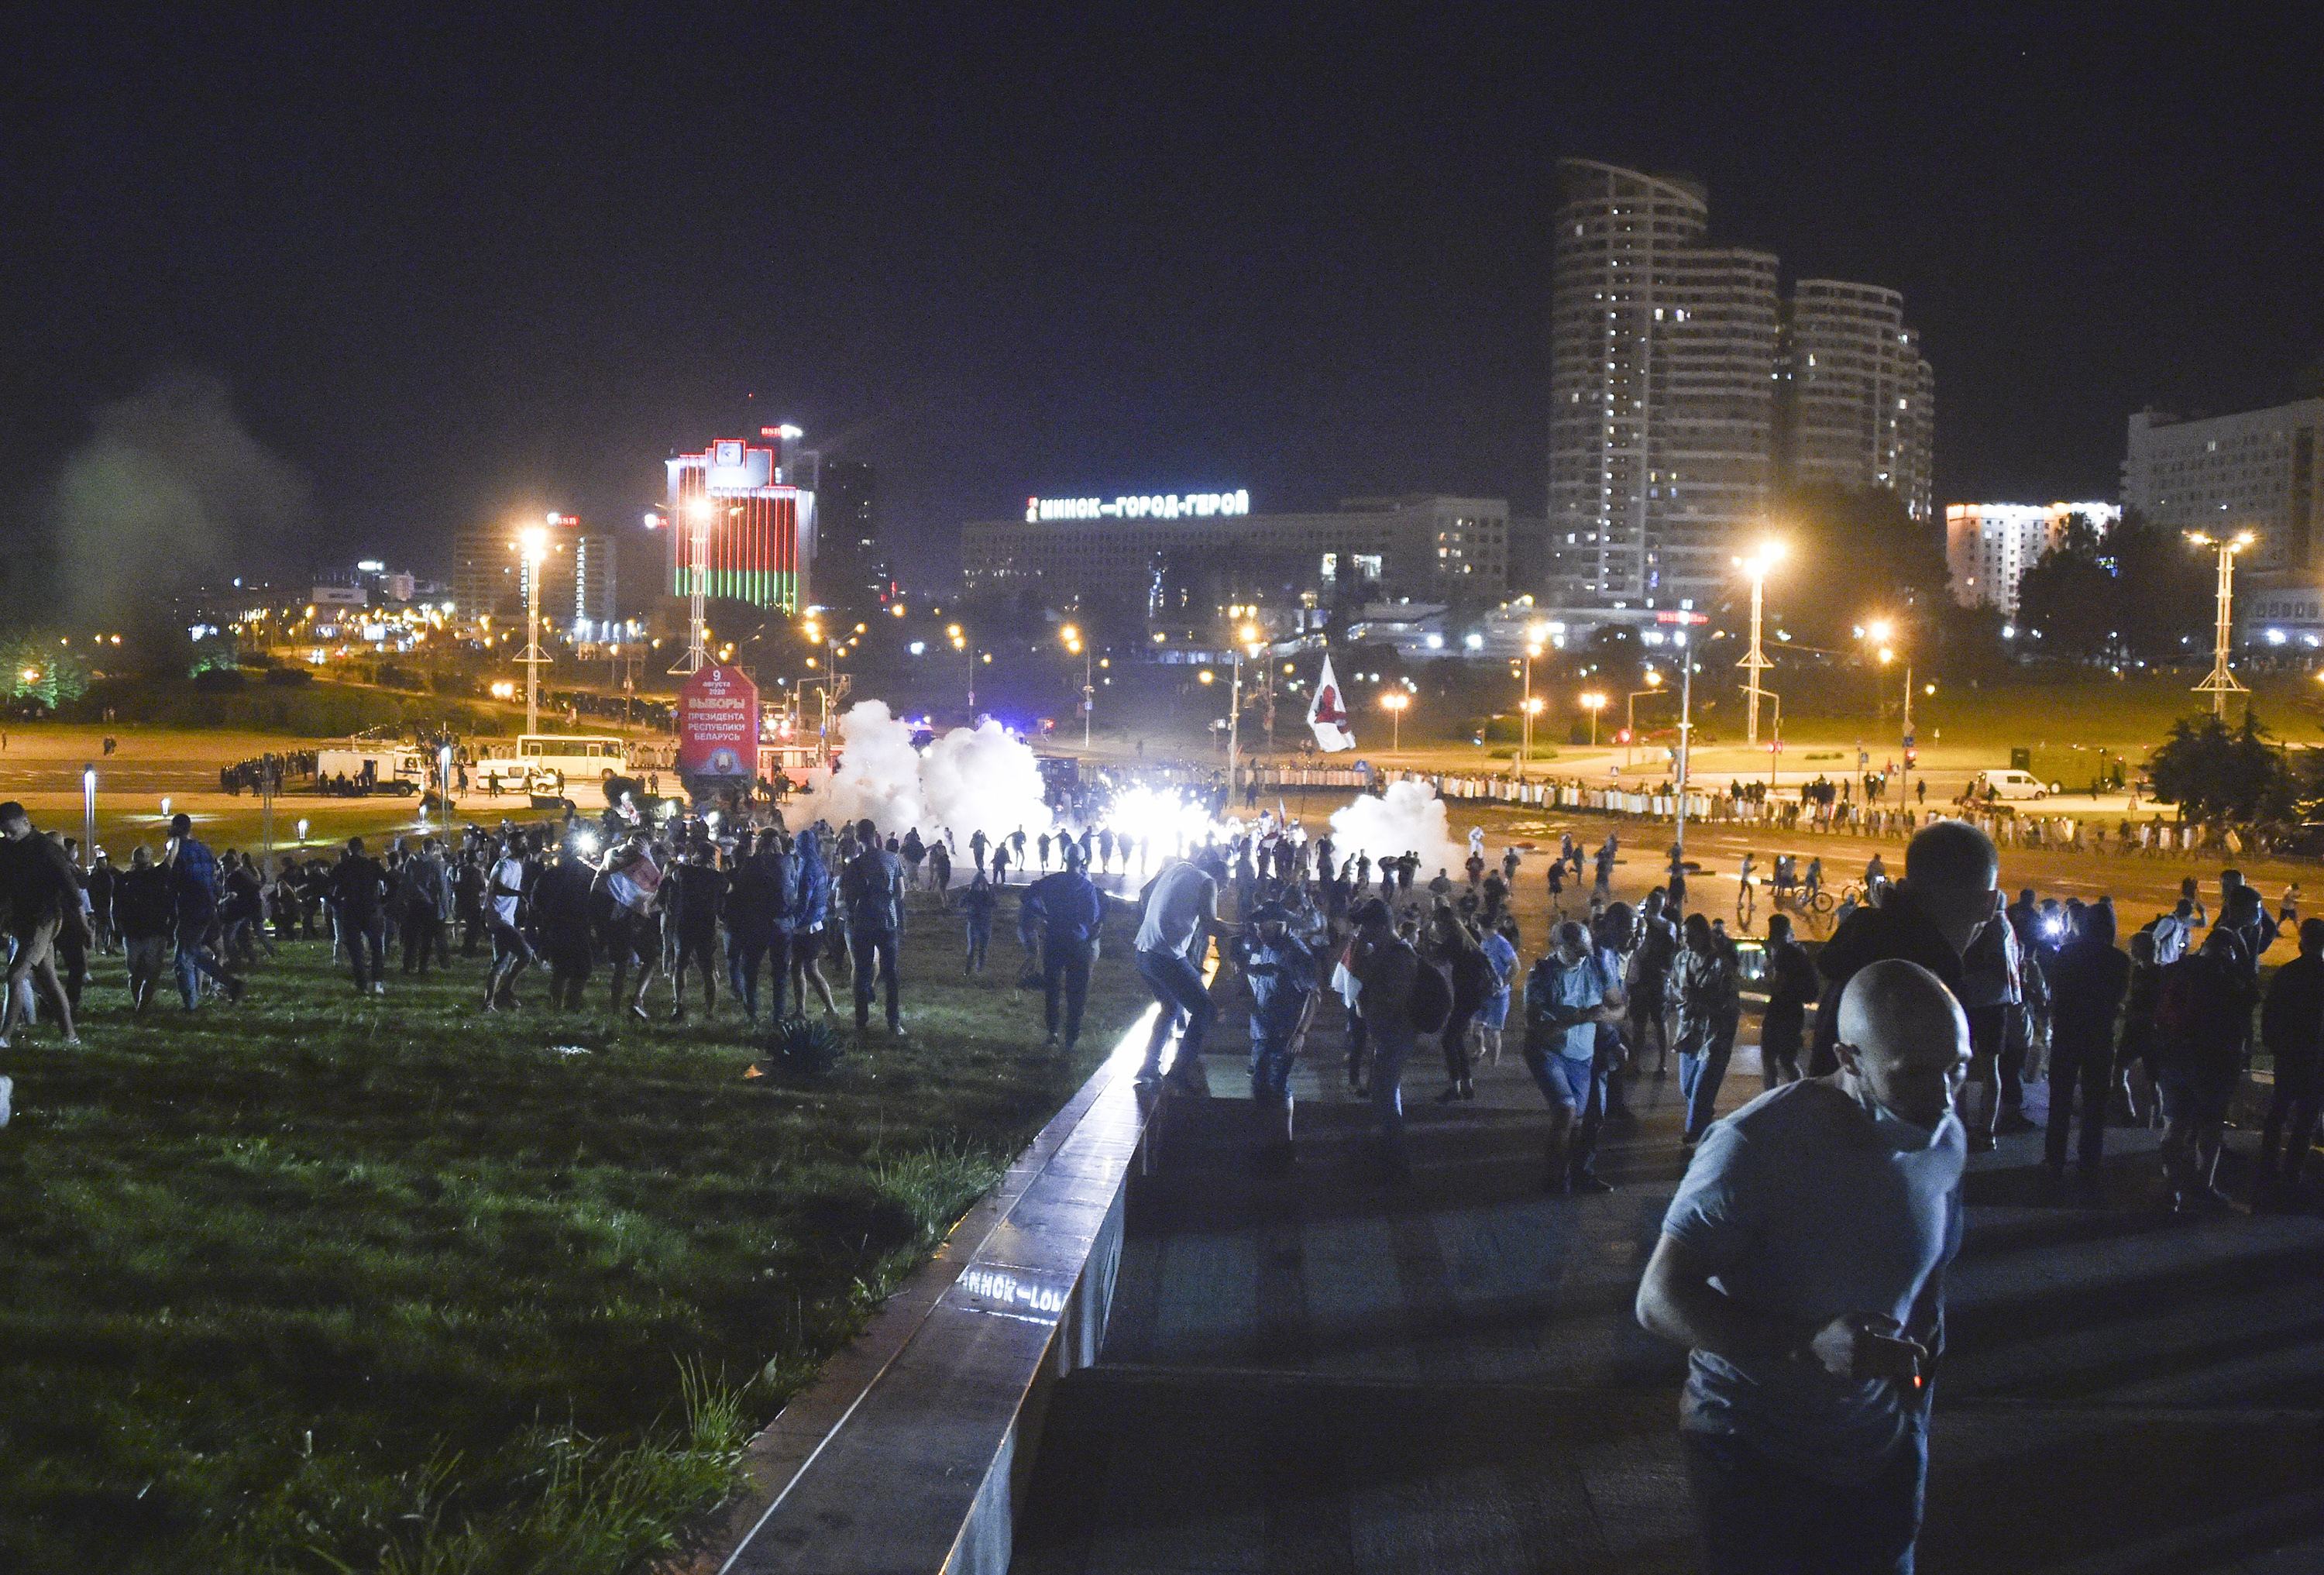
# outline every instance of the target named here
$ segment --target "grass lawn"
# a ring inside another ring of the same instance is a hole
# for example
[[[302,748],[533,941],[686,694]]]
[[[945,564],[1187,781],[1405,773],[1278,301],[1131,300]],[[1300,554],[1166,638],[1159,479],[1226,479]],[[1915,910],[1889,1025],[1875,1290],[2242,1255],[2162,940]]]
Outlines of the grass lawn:
[[[736,1450],[929,1248],[1101,1057],[1141,1002],[1123,936],[1110,941],[1076,1064],[1041,1052],[1038,995],[1014,988],[1015,945],[1003,940],[987,976],[961,980],[952,920],[919,914],[905,948],[908,1043],[875,1034],[822,1083],[741,1080],[750,1052],[738,1023],[609,1027],[600,972],[586,1018],[479,1018],[480,962],[360,999],[315,942],[261,965],[244,1003],[183,1013],[172,990],[140,1022],[127,1015],[119,960],[101,960],[86,998],[82,1049],[62,1049],[45,1023],[0,1055],[19,1105],[0,1149],[0,1569],[11,1570],[619,1570],[726,1488]]]

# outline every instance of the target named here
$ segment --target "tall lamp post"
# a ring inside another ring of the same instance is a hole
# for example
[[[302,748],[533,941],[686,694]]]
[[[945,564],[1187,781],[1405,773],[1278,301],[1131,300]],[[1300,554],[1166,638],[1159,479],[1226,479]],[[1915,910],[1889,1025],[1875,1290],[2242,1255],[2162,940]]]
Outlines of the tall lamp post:
[[[1082,654],[1084,659],[1084,678],[1081,692],[1084,730],[1084,750],[1086,753],[1092,747],[1092,717],[1093,710],[1093,653],[1083,638],[1077,625],[1066,624],[1060,629],[1060,637],[1069,654]]]
[[[2231,694],[2246,692],[2246,686],[2235,677],[2229,668],[2231,646],[2234,555],[2257,539],[2254,531],[2245,530],[2227,539],[2199,531],[2186,533],[2190,542],[2218,548],[2214,665],[2209,674],[2191,692],[2211,694],[2215,716],[2224,719],[2227,698]]]
[[[1901,720],[1903,748],[1908,754],[1915,750],[1915,740],[1912,718],[1912,703],[1914,689],[1912,658],[1908,649],[1903,655],[1904,684]],[[1897,649],[1889,643],[1895,628],[1887,620],[1877,620],[1867,625],[1866,633],[1869,639],[1878,643],[1877,659],[1884,668],[1897,659]]]
[[[1542,708],[1535,704],[1530,686],[1530,669],[1532,661],[1542,655],[1546,626],[1536,623],[1528,631],[1528,641],[1523,660],[1522,736],[1517,774],[1522,779],[1529,759],[1534,715]]]
[[[1647,688],[1630,692],[1627,695],[1625,741],[1625,765],[1631,763],[1637,739],[1635,707],[1636,699],[1643,695],[1651,696],[1659,693],[1663,679],[1660,671],[1650,669],[1646,675]]]
[[[1581,695],[1578,698],[1578,702],[1590,716],[1590,739],[1591,749],[1597,747],[1599,717],[1607,703],[1607,697],[1603,693],[1591,692]]]
[[[1241,666],[1247,647],[1256,648],[1260,633],[1254,624],[1245,622],[1234,631],[1232,650],[1233,664],[1229,724],[1229,786],[1230,802],[1240,790],[1239,773],[1239,726]]]
[[[691,675],[707,662],[705,628],[708,558],[708,534],[715,506],[707,497],[696,496],[687,501],[683,510],[688,533],[689,643],[687,651],[669,671],[675,675]]]
[[[1380,697],[1379,703],[1382,708],[1388,711],[1392,719],[1392,733],[1391,754],[1400,752],[1400,721],[1402,714],[1409,705],[1409,695],[1402,691],[1392,691]]]
[[[1783,557],[1784,549],[1781,542],[1763,541],[1749,559],[1737,558],[1733,561],[1749,576],[1752,592],[1749,648],[1738,665],[1747,672],[1747,745],[1757,746],[1760,700],[1765,692],[1760,675],[1773,666],[1762,649],[1764,579],[1772,566]]]
[[[539,641],[540,572],[547,555],[547,531],[542,526],[527,526],[519,534],[526,570],[528,613],[527,642],[519,659],[527,667],[527,734],[537,734],[540,691],[539,668],[543,659]],[[696,626],[696,646],[699,649],[699,621]]]

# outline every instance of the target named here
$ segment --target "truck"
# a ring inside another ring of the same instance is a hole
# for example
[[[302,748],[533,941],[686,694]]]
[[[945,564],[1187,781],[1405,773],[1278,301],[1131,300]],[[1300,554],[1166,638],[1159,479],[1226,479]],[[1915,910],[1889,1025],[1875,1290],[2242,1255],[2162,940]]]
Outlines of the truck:
[[[422,791],[428,783],[429,765],[426,756],[418,749],[400,743],[357,741],[316,751],[315,791],[327,794],[360,795],[385,793],[409,797]]]

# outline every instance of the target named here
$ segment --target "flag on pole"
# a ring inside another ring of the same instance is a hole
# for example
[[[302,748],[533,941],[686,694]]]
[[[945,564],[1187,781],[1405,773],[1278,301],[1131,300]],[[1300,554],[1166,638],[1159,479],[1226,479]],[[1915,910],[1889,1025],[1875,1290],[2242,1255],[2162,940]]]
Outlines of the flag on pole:
[[[1328,654],[1326,654],[1307,718],[1320,748],[1327,754],[1356,747],[1351,726],[1349,714]]]

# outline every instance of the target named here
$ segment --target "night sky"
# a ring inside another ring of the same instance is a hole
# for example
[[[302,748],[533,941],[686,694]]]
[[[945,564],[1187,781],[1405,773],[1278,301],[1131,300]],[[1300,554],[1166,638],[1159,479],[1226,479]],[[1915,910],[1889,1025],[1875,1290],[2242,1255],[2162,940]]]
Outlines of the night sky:
[[[1852,6],[1757,22],[1762,7],[1537,6],[1453,13],[1394,32],[1345,20],[1357,7],[1136,8],[1134,23],[1004,5],[911,11],[639,8],[618,17],[473,7],[488,23],[441,26],[429,7],[374,23],[187,7],[140,23],[53,5],[7,23],[0,530],[47,530],[51,489],[99,410],[170,368],[222,377],[250,434],[312,482],[309,521],[277,550],[291,569],[371,554],[446,570],[453,530],[556,506],[633,530],[669,452],[788,419],[879,467],[883,509],[909,579],[928,584],[954,566],[957,524],[1019,511],[1027,493],[1250,487],[1258,509],[1325,507],[1348,493],[1427,489],[1499,496],[1538,514],[1544,495],[1549,235],[1555,159],[1572,153],[1693,173],[1710,183],[1714,240],[1774,250],[1785,272],[1898,287],[1937,371],[1939,500],[2114,497],[2126,413],[2144,405],[2219,410],[2291,398],[2324,351],[2324,160],[2319,160],[2318,33],[2235,26],[2233,7],[2092,30],[2015,14],[1900,24]]]

